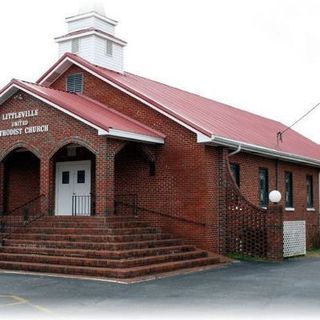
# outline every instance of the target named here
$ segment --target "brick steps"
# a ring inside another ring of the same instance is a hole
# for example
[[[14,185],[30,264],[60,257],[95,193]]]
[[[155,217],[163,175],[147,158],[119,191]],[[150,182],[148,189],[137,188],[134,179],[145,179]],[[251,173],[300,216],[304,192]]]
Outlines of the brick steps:
[[[162,240],[169,239],[172,237],[170,234],[162,233],[154,233],[126,235],[101,235],[71,234],[56,234],[34,233],[30,233],[26,232],[24,233],[16,233],[11,235],[9,239],[18,240],[33,240],[64,241],[87,242],[126,242],[137,241],[158,240]]]
[[[134,216],[119,216],[112,215],[108,216],[82,216],[84,217],[78,216],[47,216],[45,220],[41,220],[41,222],[48,222],[57,223],[62,222],[69,223],[88,223],[92,222],[99,223],[97,222],[110,223],[108,222],[113,223],[113,222],[117,223],[126,222],[139,222],[144,223],[144,221],[143,221],[138,218]]]
[[[171,239],[147,241],[125,242],[121,243],[117,243],[81,242],[59,241],[43,241],[25,240],[7,239],[5,241],[5,245],[13,246],[32,247],[37,247],[44,248],[48,247],[51,248],[67,248],[74,249],[78,248],[81,249],[114,250],[127,250],[134,249],[151,248],[162,247],[171,245],[175,246],[184,244],[181,239]]]
[[[64,265],[44,264],[25,262],[4,261],[0,261],[0,268],[4,269],[24,271],[54,273],[78,275],[82,275],[98,277],[107,277],[125,279],[144,276],[154,274],[198,267],[201,267],[219,263],[218,258],[211,258],[207,257],[184,261],[162,263],[148,266],[121,269],[111,268],[103,268],[87,267]]]
[[[134,217],[116,217],[112,216],[107,218],[95,217],[47,217],[34,223],[28,227],[10,235],[4,242],[4,246],[0,248],[0,268],[4,269],[82,275],[99,277],[126,278],[139,277],[159,273],[199,267],[220,263],[220,257],[210,255],[205,251],[197,249],[193,246],[184,244],[183,240],[174,238],[171,234],[161,232],[159,228],[150,227],[147,223]]]
[[[36,222],[32,224],[33,228],[38,228],[36,227],[43,228],[101,228],[102,226],[106,228],[114,228],[112,229],[121,228],[141,228],[150,227],[147,223],[134,220],[132,222],[130,221],[123,222],[107,221],[105,224],[104,220],[99,220],[99,222],[90,221],[86,222],[87,221],[75,223],[77,222],[64,221],[66,222],[60,221],[56,222],[52,221],[53,222],[42,221]]]
[[[74,227],[73,228],[67,227],[35,227],[29,228],[25,231],[32,234],[39,233],[39,231],[44,234],[71,234],[75,235],[79,234],[92,235],[127,235],[155,233],[159,233],[161,231],[157,228],[149,227],[141,227],[119,228],[111,228],[109,227],[101,228],[101,225],[100,228],[94,227],[91,228],[85,227],[78,228]]]
[[[79,249],[66,249],[46,248],[24,247],[4,247],[2,250],[3,253],[24,254],[46,255],[53,256],[73,257],[88,258],[94,258],[117,259],[127,259],[141,257],[156,256],[175,253],[180,253],[187,252],[195,250],[195,247],[190,245],[181,245],[177,246],[173,246],[152,248],[138,249],[125,250],[117,251],[93,250]]]
[[[172,262],[176,261],[202,258],[206,257],[206,252],[198,250],[193,251],[181,253],[176,253],[164,255],[145,257],[130,259],[125,259],[117,260],[113,259],[91,258],[67,257],[59,256],[48,256],[29,254],[20,254],[4,253],[0,253],[0,261],[29,262],[31,263],[67,265],[78,266],[110,268],[128,268],[168,262]]]

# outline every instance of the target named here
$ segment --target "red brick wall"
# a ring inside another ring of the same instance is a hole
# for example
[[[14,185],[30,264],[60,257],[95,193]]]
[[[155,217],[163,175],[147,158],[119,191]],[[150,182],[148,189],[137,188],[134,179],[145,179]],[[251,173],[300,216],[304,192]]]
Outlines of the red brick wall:
[[[139,163],[128,155],[127,159],[123,158],[119,167],[127,167],[120,177],[118,173],[115,179],[121,181],[116,184],[116,193],[133,192],[138,194],[140,204],[150,209],[181,217],[201,223],[206,223],[208,227],[204,229],[198,225],[187,224],[186,230],[178,221],[172,227],[172,221],[163,218],[156,222],[167,227],[176,233],[190,239],[200,246],[217,251],[219,246],[218,233],[219,227],[218,210],[219,184],[217,172],[218,153],[216,149],[196,144],[196,138],[194,134],[147,106],[98,79],[74,65],[52,85],[55,89],[65,90],[65,77],[73,73],[82,72],[84,76],[84,94],[89,96],[149,126],[162,132],[167,136],[165,145],[153,149],[156,156],[156,177],[148,177],[148,168],[146,164]],[[308,226],[308,243],[310,247],[314,233],[314,226],[318,226],[318,170],[310,167],[281,162],[279,166],[279,190],[283,193],[283,180],[284,170],[293,170],[293,181],[300,181],[300,186],[294,184],[295,213],[285,213],[285,219],[306,219]],[[258,167],[269,168],[269,190],[275,189],[275,172],[276,160],[241,153],[230,160],[239,161],[241,168],[241,191],[253,204],[258,204]],[[314,200],[316,211],[312,213],[305,211],[305,178],[306,174],[312,174],[314,178]],[[133,183],[125,184],[126,178]],[[197,232],[199,236],[193,236]]]
[[[5,193],[6,195],[4,207],[6,212],[9,212],[16,208],[37,197],[40,193],[40,163],[39,159],[35,157],[32,153],[28,152],[22,153],[17,153],[9,158],[6,162],[5,168],[6,172],[5,183]]]
[[[65,90],[65,77],[76,72],[82,72],[84,76],[84,94],[89,96],[165,134],[166,138],[164,145],[152,148],[156,158],[156,177],[148,177],[148,165],[137,164],[136,159],[130,159],[129,154],[126,160],[121,160],[123,165],[127,165],[127,172],[123,174],[122,180],[128,183],[116,184],[116,191],[121,194],[128,192],[137,193],[139,204],[150,210],[185,218],[184,219],[197,222],[195,224],[172,219],[171,220],[160,216],[154,216],[156,224],[162,226],[178,235],[191,240],[201,247],[216,251],[217,245],[216,230],[209,234],[203,225],[209,216],[212,217],[216,199],[213,189],[208,193],[207,159],[204,145],[196,144],[196,135],[178,124],[134,99],[77,67],[73,66],[52,86],[56,89]],[[215,181],[214,170],[211,179]],[[133,167],[139,171],[134,173]],[[209,198],[211,207],[208,206]],[[116,179],[122,179],[117,175]]]
[[[282,195],[282,200],[279,204],[285,208],[285,203],[284,199],[285,193],[285,171],[290,171],[293,175],[293,206],[296,210],[292,212],[285,211],[284,216],[284,220],[305,220],[307,223],[307,240],[309,249],[312,245],[313,239],[318,228],[319,218],[319,200],[318,169],[302,165],[279,161],[278,174],[278,189]],[[241,153],[230,158],[230,162],[238,163],[240,166],[240,191],[254,204],[259,206],[258,195],[259,186],[258,188],[259,179],[258,181],[259,168],[264,168],[268,169],[269,179],[269,191],[276,190],[276,162],[275,160],[247,154]],[[306,178],[307,174],[313,176],[314,204],[315,211],[307,211],[306,196]]]

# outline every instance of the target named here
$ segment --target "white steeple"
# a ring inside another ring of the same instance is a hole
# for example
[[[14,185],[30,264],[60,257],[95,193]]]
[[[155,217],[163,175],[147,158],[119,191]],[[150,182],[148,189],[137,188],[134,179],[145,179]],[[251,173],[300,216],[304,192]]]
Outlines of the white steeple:
[[[104,7],[98,4],[91,5],[82,5],[77,15],[66,18],[66,21],[68,25],[68,33],[65,35],[54,39],[59,45],[59,56],[62,56],[64,53],[69,52],[74,53],[94,64],[117,72],[123,73],[124,69],[123,60],[123,53],[126,43],[120,39],[115,37],[115,28],[118,22],[105,16]]]

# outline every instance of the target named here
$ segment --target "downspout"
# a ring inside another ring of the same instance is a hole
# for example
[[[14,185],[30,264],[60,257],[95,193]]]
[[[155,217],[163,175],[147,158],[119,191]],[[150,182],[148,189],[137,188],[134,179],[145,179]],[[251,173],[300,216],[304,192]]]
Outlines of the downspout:
[[[240,143],[238,147],[239,148],[236,148],[238,149],[233,152],[229,154],[228,153],[228,158],[233,156],[239,153],[240,153],[241,149],[242,149],[242,145]]]

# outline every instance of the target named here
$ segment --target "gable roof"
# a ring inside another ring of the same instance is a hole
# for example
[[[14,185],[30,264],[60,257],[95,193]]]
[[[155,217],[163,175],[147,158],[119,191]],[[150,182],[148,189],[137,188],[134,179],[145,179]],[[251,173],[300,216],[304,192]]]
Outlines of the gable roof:
[[[74,54],[67,53],[39,79],[38,83],[48,86],[73,64],[77,65],[93,74],[99,78],[125,92],[174,120],[197,134],[198,142],[236,147],[241,144],[243,150],[283,159],[297,161],[320,166],[320,151],[317,144],[291,129],[287,131],[282,142],[277,143],[277,132],[284,130],[287,126],[279,122],[214,101],[179,89],[129,73],[122,74],[94,65]]]
[[[152,143],[163,143],[165,135],[115,110],[108,107],[101,103],[81,94],[75,94],[48,88],[40,85],[13,79],[6,87],[0,91],[0,105],[2,105],[6,100],[12,96],[19,90],[23,91],[34,96],[40,100],[96,129],[99,135],[103,135],[130,140],[134,140]]]

